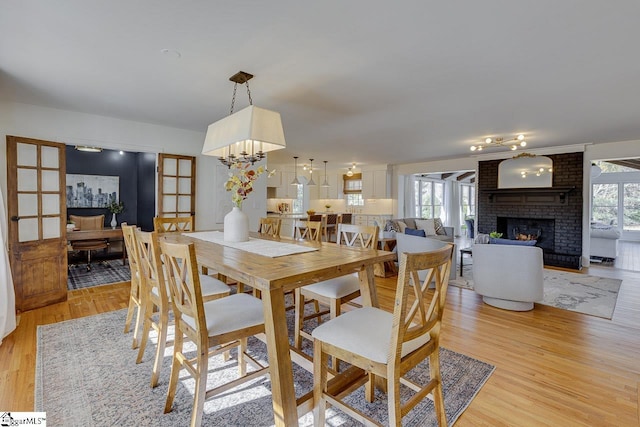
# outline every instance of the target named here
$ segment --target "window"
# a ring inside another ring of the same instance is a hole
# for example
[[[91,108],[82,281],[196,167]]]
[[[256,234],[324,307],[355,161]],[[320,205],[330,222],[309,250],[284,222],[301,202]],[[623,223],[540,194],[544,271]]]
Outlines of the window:
[[[364,206],[364,200],[362,196],[362,175],[359,173],[350,177],[345,175],[343,176],[344,184],[343,192],[344,192],[346,200],[346,206]]]
[[[416,216],[423,218],[442,218],[444,211],[444,182],[428,180],[417,180],[415,183],[414,193],[415,211]]]
[[[461,219],[465,219],[469,216],[475,216],[475,186],[466,184],[460,184],[461,198]]]
[[[304,212],[303,204],[304,200],[304,189],[303,185],[297,185],[297,198],[292,200],[292,203],[293,213],[300,213]]]
[[[623,231],[640,231],[640,183],[623,183]]]
[[[362,196],[362,194],[354,193],[352,194],[346,194],[346,205],[349,206],[363,206],[364,204],[364,200]]]
[[[611,184],[592,184],[592,210],[591,215],[592,221],[600,222],[606,224],[617,225],[618,221],[618,184],[615,183]]]

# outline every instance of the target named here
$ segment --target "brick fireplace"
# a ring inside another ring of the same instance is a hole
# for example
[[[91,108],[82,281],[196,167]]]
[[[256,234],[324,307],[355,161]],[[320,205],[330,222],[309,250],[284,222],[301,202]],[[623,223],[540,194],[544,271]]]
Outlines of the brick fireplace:
[[[478,179],[478,195],[477,216],[478,232],[487,234],[493,231],[502,232],[504,238],[514,238],[513,228],[531,231],[542,230],[537,245],[543,249],[545,265],[577,269],[581,269],[582,241],[582,209],[583,153],[567,153],[547,156],[553,160],[553,184],[551,188],[538,189],[530,188],[497,190],[499,160],[483,161],[479,162]]]

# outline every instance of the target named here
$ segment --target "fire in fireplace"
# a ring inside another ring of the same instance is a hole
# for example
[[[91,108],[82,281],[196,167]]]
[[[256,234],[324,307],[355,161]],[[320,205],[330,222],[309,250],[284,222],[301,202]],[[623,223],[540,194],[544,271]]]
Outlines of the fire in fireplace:
[[[554,252],[555,245],[554,241],[555,237],[555,219],[524,218],[504,217],[499,216],[496,223],[497,231],[503,233],[504,238],[519,240],[536,240],[536,246],[540,247],[546,252]]]

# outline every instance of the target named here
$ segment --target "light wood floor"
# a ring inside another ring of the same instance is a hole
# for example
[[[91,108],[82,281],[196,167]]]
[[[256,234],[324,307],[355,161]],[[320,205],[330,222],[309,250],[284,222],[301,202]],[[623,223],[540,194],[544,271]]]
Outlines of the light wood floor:
[[[458,421],[455,426],[639,426],[640,372],[640,274],[608,268],[591,268],[589,274],[622,278],[623,282],[613,319],[607,320],[540,305],[530,312],[519,313],[501,310],[485,305],[473,291],[452,287],[448,291],[442,338],[443,346],[495,365],[497,369]],[[117,284],[69,292],[69,301],[45,308],[23,313],[17,330],[8,337],[0,347],[0,410],[33,411],[37,325],[62,321],[127,307],[128,284]],[[377,280],[381,305],[391,307],[395,278]]]

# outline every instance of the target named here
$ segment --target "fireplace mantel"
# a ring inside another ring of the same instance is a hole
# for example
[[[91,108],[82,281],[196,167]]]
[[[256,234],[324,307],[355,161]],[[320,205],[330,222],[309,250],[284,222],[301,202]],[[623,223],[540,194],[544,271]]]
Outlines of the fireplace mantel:
[[[568,186],[566,187],[523,188],[511,188],[482,190],[481,193],[487,196],[489,203],[513,205],[525,205],[529,204],[544,205],[564,205],[566,202],[566,197],[569,192],[575,190],[576,186]]]

